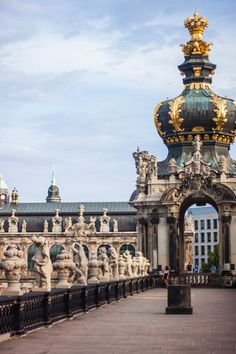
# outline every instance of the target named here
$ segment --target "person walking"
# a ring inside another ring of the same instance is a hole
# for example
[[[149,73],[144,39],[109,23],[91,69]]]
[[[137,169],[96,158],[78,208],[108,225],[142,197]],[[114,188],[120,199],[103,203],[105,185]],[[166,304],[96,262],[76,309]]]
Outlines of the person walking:
[[[169,268],[170,267],[166,266],[164,271],[163,278],[163,284],[165,288],[167,288],[169,281]]]

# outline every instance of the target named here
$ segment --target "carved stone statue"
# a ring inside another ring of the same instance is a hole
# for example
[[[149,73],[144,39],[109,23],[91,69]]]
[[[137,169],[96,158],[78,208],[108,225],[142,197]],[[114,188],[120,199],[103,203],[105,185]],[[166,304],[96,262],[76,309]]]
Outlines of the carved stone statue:
[[[114,247],[112,245],[109,249],[109,259],[110,275],[110,279],[117,280],[119,279],[118,264],[118,255]]]
[[[0,264],[0,268],[2,268],[5,272],[5,276],[8,283],[8,288],[4,291],[3,295],[22,295],[23,293],[21,289],[20,279],[21,277],[22,272],[26,270],[26,263],[23,258],[23,253],[20,249],[18,245],[14,244],[10,244],[12,245],[9,245],[4,253],[5,258]]]
[[[56,209],[56,213],[54,217],[52,219],[52,232],[54,233],[58,233],[62,232],[62,219],[59,215],[59,209]]]
[[[96,231],[96,224],[95,226],[96,221],[96,217],[90,217],[89,229],[90,229],[92,233],[95,233]]]
[[[144,274],[144,258],[142,252],[138,251],[136,252],[136,256],[135,258],[138,265],[138,270],[137,272],[138,276],[143,276]]]
[[[76,269],[76,265],[75,264],[72,260],[71,255],[67,253],[65,249],[63,249],[57,256],[57,260],[53,263],[53,267],[56,272],[57,270],[59,281],[56,286],[56,288],[70,288],[72,284],[71,281],[70,281],[74,274]]]
[[[222,173],[227,173],[228,169],[228,161],[225,155],[220,155],[219,160],[219,171]]]
[[[88,283],[91,284],[95,284],[99,283],[98,276],[99,271],[98,269],[98,265],[97,254],[95,252],[91,251],[89,256],[88,269]]]
[[[20,232],[25,233],[26,233],[26,228],[27,224],[25,220],[23,220],[22,225],[22,231]]]
[[[77,243],[72,244],[72,249],[74,256],[75,270],[74,281],[76,281],[80,284],[85,285],[87,285],[88,275],[88,260],[86,256],[82,245],[76,242]]]
[[[72,227],[72,221],[71,217],[69,217],[65,219],[65,233],[67,233]]]
[[[129,250],[126,250],[123,255],[123,256],[125,263],[125,273],[126,277],[132,278],[133,277],[132,266],[132,255],[131,255]]]
[[[171,158],[168,163],[168,171],[170,175],[172,175],[176,173],[177,171],[177,164],[175,159],[173,158]]]
[[[14,209],[11,210],[12,214],[10,218],[8,218],[8,222],[9,226],[8,231],[10,233],[17,233],[18,231],[18,221],[19,219],[15,215],[16,210]]]
[[[46,238],[42,236],[33,236],[32,240],[33,242],[37,247],[36,251],[32,259],[34,262],[34,270],[36,273],[36,281],[37,287],[34,287],[33,290],[38,291],[51,291],[51,281],[52,265],[49,252],[49,247],[47,238]]]
[[[118,232],[118,221],[115,219],[113,219],[113,232]]]
[[[108,209],[104,208],[103,211],[104,212],[103,216],[100,217],[100,232],[105,232],[103,233],[110,232],[110,225],[109,227],[110,218],[111,217],[107,216],[107,213]]]
[[[147,177],[148,179],[152,177],[157,177],[157,160],[156,156],[152,155],[148,156],[148,164]]]
[[[44,224],[44,231],[42,232],[47,233],[48,233],[48,223],[47,219],[45,219]]]
[[[126,278],[125,273],[126,265],[123,255],[120,255],[118,261],[119,278],[121,280],[127,279]]]
[[[5,222],[4,219],[0,219],[0,233],[4,233],[5,232],[4,227]]]
[[[109,259],[107,255],[107,252],[105,247],[101,247],[99,250],[98,263],[99,270],[98,279],[101,281],[108,282],[109,280]]]
[[[145,257],[144,258],[144,276],[148,276],[149,269],[151,265],[149,260]]]
[[[184,232],[190,233],[194,233],[194,224],[193,220],[192,215],[187,214],[186,216],[185,214],[184,223]]]

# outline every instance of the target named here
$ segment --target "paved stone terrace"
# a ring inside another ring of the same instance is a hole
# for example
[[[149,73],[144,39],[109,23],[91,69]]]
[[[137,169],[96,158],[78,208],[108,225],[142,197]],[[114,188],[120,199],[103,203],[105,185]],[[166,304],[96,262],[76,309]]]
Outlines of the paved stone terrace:
[[[236,353],[236,289],[192,289],[192,303],[194,311],[194,315],[165,315],[165,310],[167,299],[167,289],[154,289],[81,315],[72,320],[63,321],[49,328],[44,328],[33,332],[24,337],[12,339],[0,344],[0,354],[86,354],[116,354],[189,353],[208,353],[227,354]]]

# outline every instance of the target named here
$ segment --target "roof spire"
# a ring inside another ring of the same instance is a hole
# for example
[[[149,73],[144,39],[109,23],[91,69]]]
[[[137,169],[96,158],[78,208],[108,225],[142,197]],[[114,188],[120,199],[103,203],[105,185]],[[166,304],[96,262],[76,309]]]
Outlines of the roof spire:
[[[46,199],[46,202],[49,203],[60,203],[61,201],[60,192],[58,187],[56,183],[55,170],[55,165],[53,165],[52,168],[52,175],[51,184],[48,190],[48,195]]]
[[[56,181],[55,170],[55,165],[53,165],[52,168],[52,178],[51,183],[52,185],[56,185]]]

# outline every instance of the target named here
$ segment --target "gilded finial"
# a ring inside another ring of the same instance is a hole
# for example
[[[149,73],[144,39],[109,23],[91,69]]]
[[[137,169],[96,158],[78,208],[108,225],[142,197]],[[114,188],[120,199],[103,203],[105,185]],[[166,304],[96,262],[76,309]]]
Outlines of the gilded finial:
[[[185,56],[196,55],[196,54],[207,55],[211,49],[212,45],[212,43],[208,43],[203,40],[203,34],[205,29],[208,25],[208,21],[205,17],[201,16],[196,12],[194,14],[186,19],[184,23],[186,29],[187,28],[188,29],[192,39],[185,44],[181,44],[181,46]]]

